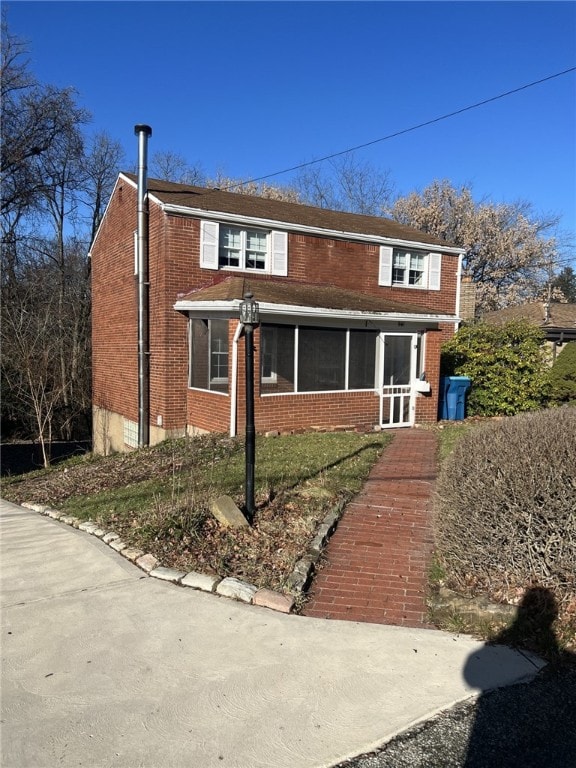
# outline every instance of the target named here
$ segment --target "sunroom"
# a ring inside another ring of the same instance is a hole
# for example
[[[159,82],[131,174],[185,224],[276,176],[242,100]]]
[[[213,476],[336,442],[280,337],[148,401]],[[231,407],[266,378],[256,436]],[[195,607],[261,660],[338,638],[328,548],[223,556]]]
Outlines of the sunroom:
[[[436,410],[429,401],[424,409],[417,404],[420,399],[437,400],[440,323],[454,322],[455,316],[367,294],[287,280],[233,276],[178,298],[174,308],[187,316],[189,349],[187,415],[188,429],[206,431],[229,430],[232,436],[241,431],[244,394],[244,358],[238,348],[243,345],[243,327],[239,320],[240,304],[247,292],[252,293],[259,306],[260,323],[255,333],[255,415],[257,431],[352,428],[371,429],[412,426],[420,416]]]

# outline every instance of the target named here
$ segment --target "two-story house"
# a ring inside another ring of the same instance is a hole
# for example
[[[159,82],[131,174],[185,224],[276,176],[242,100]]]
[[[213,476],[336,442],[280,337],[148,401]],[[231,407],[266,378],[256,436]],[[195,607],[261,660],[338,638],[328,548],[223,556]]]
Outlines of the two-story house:
[[[257,432],[402,427],[437,420],[440,346],[458,325],[462,250],[437,238],[385,218],[352,214],[229,192],[148,179],[149,338],[149,427],[151,444],[170,436],[214,431],[235,434],[244,432],[245,414],[244,339],[239,322],[239,306],[248,291],[259,304],[260,323],[255,332],[255,423]],[[138,288],[135,272],[135,233],[137,222],[137,177],[122,173],[119,177],[92,248],[93,382],[94,445],[95,451],[125,450],[138,444]]]

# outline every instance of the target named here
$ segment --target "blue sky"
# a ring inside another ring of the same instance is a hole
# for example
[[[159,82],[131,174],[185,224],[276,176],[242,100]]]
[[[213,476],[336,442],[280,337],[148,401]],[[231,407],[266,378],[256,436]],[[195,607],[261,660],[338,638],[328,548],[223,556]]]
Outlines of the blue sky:
[[[154,128],[148,151],[174,151],[213,176],[218,170],[237,179],[263,176],[403,130],[576,66],[576,2],[145,2],[10,2],[5,3],[11,32],[29,41],[31,69],[41,82],[77,88],[80,103],[93,113],[92,131],[105,131],[125,147],[127,168],[135,163],[137,146],[133,125],[146,122]],[[575,71],[475,109],[358,151],[357,158],[389,172],[399,194],[406,194],[437,179],[448,179],[456,185],[471,183],[475,197],[498,201],[530,200],[537,212],[559,214],[563,231],[576,236],[576,75]],[[274,177],[277,184],[290,183],[290,174]]]

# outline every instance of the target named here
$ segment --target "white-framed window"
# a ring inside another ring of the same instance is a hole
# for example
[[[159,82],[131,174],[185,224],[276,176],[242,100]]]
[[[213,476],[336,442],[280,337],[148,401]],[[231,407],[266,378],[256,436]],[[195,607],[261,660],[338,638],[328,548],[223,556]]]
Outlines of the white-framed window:
[[[269,233],[256,229],[242,229],[237,227],[221,225],[219,239],[219,267],[224,268],[228,267],[244,269],[266,270],[269,248]]]
[[[278,378],[278,360],[277,349],[278,331],[276,326],[261,326],[260,341],[261,381],[265,383],[276,383]]]
[[[383,286],[415,288],[416,289],[440,290],[441,266],[441,254],[403,248],[394,248],[387,246],[381,246],[380,255],[379,284]]]
[[[286,232],[250,227],[242,227],[231,224],[211,221],[201,221],[200,266],[205,269],[217,270],[221,269],[259,271],[286,277],[288,270],[287,254],[288,246],[288,236]]]
[[[416,286],[423,287],[425,283],[425,274],[426,258],[425,254],[419,253],[413,253],[406,251],[395,249],[393,255],[392,285]]]
[[[228,373],[229,357],[228,334],[228,321],[217,319],[207,320],[192,318],[189,325],[189,387],[221,392],[228,392]]]

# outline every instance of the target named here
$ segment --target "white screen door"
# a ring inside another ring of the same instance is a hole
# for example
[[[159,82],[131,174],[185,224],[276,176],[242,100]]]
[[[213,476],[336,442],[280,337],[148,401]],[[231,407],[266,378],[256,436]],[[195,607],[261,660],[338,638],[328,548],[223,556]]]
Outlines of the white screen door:
[[[416,377],[417,345],[417,334],[401,334],[381,333],[380,338],[381,344],[382,378],[380,416],[381,427],[396,427],[411,426],[414,422],[415,401],[412,383]]]

